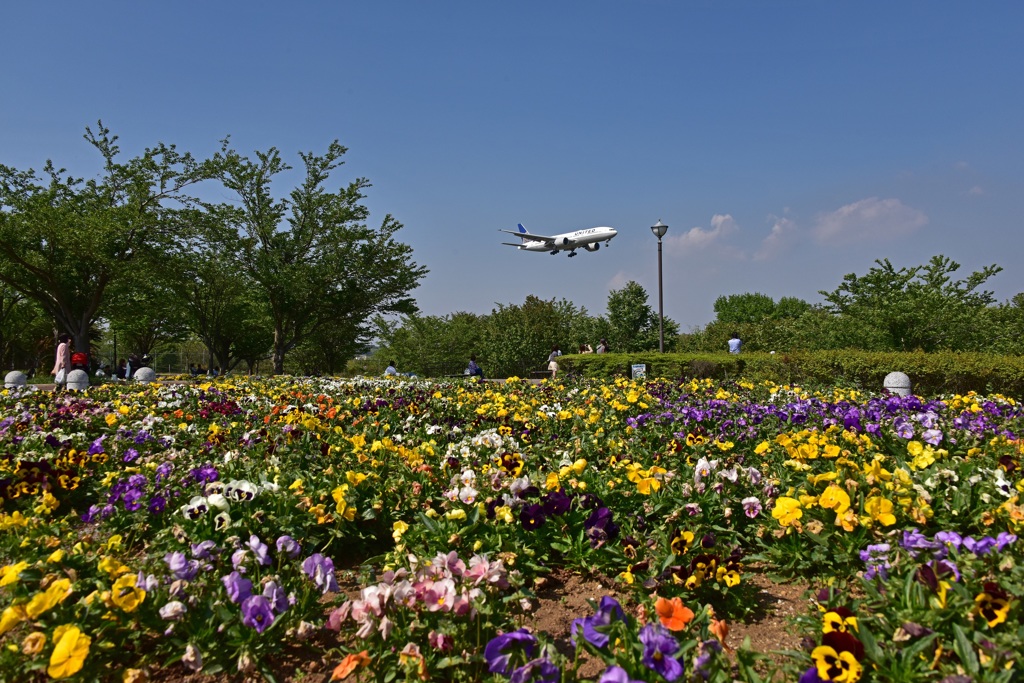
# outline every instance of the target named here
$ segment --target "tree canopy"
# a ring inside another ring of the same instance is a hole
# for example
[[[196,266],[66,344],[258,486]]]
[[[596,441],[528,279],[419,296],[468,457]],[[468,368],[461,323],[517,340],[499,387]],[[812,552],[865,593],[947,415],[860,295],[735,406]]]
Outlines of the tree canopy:
[[[101,316],[109,287],[130,274],[144,254],[167,250],[175,237],[188,229],[177,220],[177,210],[195,201],[187,192],[192,186],[212,176],[211,166],[177,150],[174,146],[161,143],[126,161],[121,161],[117,138],[100,121],[95,131],[86,127],[85,139],[99,152],[103,167],[98,177],[87,180],[73,177],[47,160],[40,175],[32,169],[24,171],[0,164],[0,281],[38,304],[55,323],[73,336],[76,349],[90,349],[90,331]]]

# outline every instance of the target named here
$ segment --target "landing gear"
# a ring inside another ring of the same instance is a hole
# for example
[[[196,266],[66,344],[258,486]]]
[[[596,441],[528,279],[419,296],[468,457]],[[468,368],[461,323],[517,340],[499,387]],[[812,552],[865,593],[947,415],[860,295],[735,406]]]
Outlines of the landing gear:
[[[551,255],[556,255],[558,254],[558,250],[556,249],[550,252]]]
[[[576,250],[572,250],[568,255],[569,258],[573,257],[577,255],[575,251]]]
[[[605,242],[605,244],[606,248],[610,246],[610,239]]]

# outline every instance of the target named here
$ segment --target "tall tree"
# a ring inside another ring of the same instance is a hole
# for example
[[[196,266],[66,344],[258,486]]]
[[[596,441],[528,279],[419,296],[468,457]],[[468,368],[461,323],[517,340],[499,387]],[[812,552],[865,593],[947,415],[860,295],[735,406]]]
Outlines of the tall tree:
[[[586,316],[586,311],[565,300],[544,300],[529,294],[522,305],[508,304],[499,304],[486,319],[484,337],[479,355],[491,366],[485,369],[489,376],[528,375],[531,369],[542,367],[551,351],[552,346],[559,346],[565,354],[577,350],[572,347],[582,340],[573,337],[573,330],[580,327],[575,321],[581,316]]]
[[[243,360],[247,363],[251,372],[256,361],[268,357],[272,345],[271,326],[265,304],[254,290],[253,284],[238,259],[240,235],[228,223],[229,217],[215,208],[192,217],[192,224],[196,229],[167,259],[164,271],[172,289],[185,310],[185,325],[206,347],[212,362],[227,371]]]
[[[16,368],[36,369],[44,360],[47,353],[52,351],[52,322],[34,301],[26,298],[0,281],[0,367],[12,370]]]
[[[1002,270],[998,265],[990,265],[960,280],[953,280],[952,276],[961,265],[942,255],[936,255],[925,265],[896,269],[888,259],[876,260],[876,266],[863,276],[848,274],[836,290],[820,292],[825,298],[829,310],[866,328],[874,328],[883,334],[889,349],[907,351],[914,350],[933,351],[938,349],[961,350],[973,346],[973,328],[976,317],[995,301],[993,292],[979,289],[987,280]]]
[[[647,291],[638,282],[630,281],[622,289],[610,291],[607,306],[608,313],[607,318],[611,328],[609,341],[613,351],[631,352],[651,350],[656,350],[659,345],[659,316],[648,303]],[[666,339],[674,340],[678,335],[678,324],[670,319],[664,318],[664,334]]]
[[[426,316],[414,315],[404,316],[399,320],[387,320],[381,315],[374,318],[374,335],[381,343],[376,355],[384,362],[395,360],[403,371],[411,371],[426,376],[434,376],[460,373],[467,363],[470,354],[477,354],[481,363],[490,371],[490,359],[485,355],[484,344],[486,317],[464,312],[458,312],[443,316]]]
[[[87,126],[84,138],[99,152],[104,166],[99,176],[88,181],[70,176],[47,160],[41,176],[31,169],[23,171],[0,164],[0,280],[21,294],[37,302],[58,327],[72,335],[76,349],[89,350],[90,330],[101,315],[108,288],[133,268],[141,252],[165,249],[174,236],[187,228],[176,220],[177,209],[192,202],[185,190],[212,175],[209,164],[197,162],[190,154],[178,152],[174,146],[161,143],[122,163],[115,136],[100,121],[95,132]]]
[[[713,307],[716,314],[716,321],[728,324],[734,324],[757,323],[772,316],[776,309],[776,303],[771,297],[760,293],[742,293],[744,294],[723,295],[716,299]]]
[[[235,152],[226,143],[217,157],[224,185],[238,197],[233,219],[241,234],[239,257],[244,270],[266,300],[273,325],[273,372],[283,373],[285,354],[326,325],[346,320],[349,329],[355,329],[375,312],[411,313],[417,308],[409,293],[428,271],[411,260],[412,248],[393,237],[402,225],[389,214],[376,230],[365,225],[369,210],[360,203],[370,182],[360,178],[332,193],[325,186],[347,150],[334,140],[325,154],[299,153],[305,168],[305,179],[283,199],[275,199],[270,189],[274,177],[290,169],[276,148],[255,153],[255,162]]]

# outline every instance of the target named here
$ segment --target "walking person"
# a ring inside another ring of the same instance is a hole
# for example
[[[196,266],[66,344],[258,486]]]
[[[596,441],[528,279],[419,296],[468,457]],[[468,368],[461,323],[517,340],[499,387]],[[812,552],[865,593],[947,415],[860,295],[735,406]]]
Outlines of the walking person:
[[[561,354],[557,345],[553,346],[548,358],[548,370],[550,370],[552,374],[552,380],[556,380],[557,373],[559,368],[557,359]]]
[[[59,336],[55,359],[55,363],[51,374],[55,376],[55,383],[57,392],[66,385],[67,375],[71,368],[71,336],[65,333]]]

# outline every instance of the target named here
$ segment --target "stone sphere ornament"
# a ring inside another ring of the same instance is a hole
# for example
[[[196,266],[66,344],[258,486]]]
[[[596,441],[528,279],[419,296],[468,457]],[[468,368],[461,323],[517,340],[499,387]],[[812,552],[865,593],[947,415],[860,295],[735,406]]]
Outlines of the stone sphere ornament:
[[[4,384],[5,388],[11,388],[22,387],[27,384],[27,377],[24,372],[16,371],[10,371],[5,377]]]
[[[69,390],[86,390],[89,386],[89,378],[88,373],[84,370],[76,369],[71,371],[67,374],[66,387]]]
[[[883,384],[883,388],[893,394],[903,397],[911,396],[911,380],[907,374],[900,372],[890,372],[884,379]]]
[[[151,383],[156,381],[156,373],[151,367],[141,367],[134,373],[133,378],[136,381],[142,383]]]

